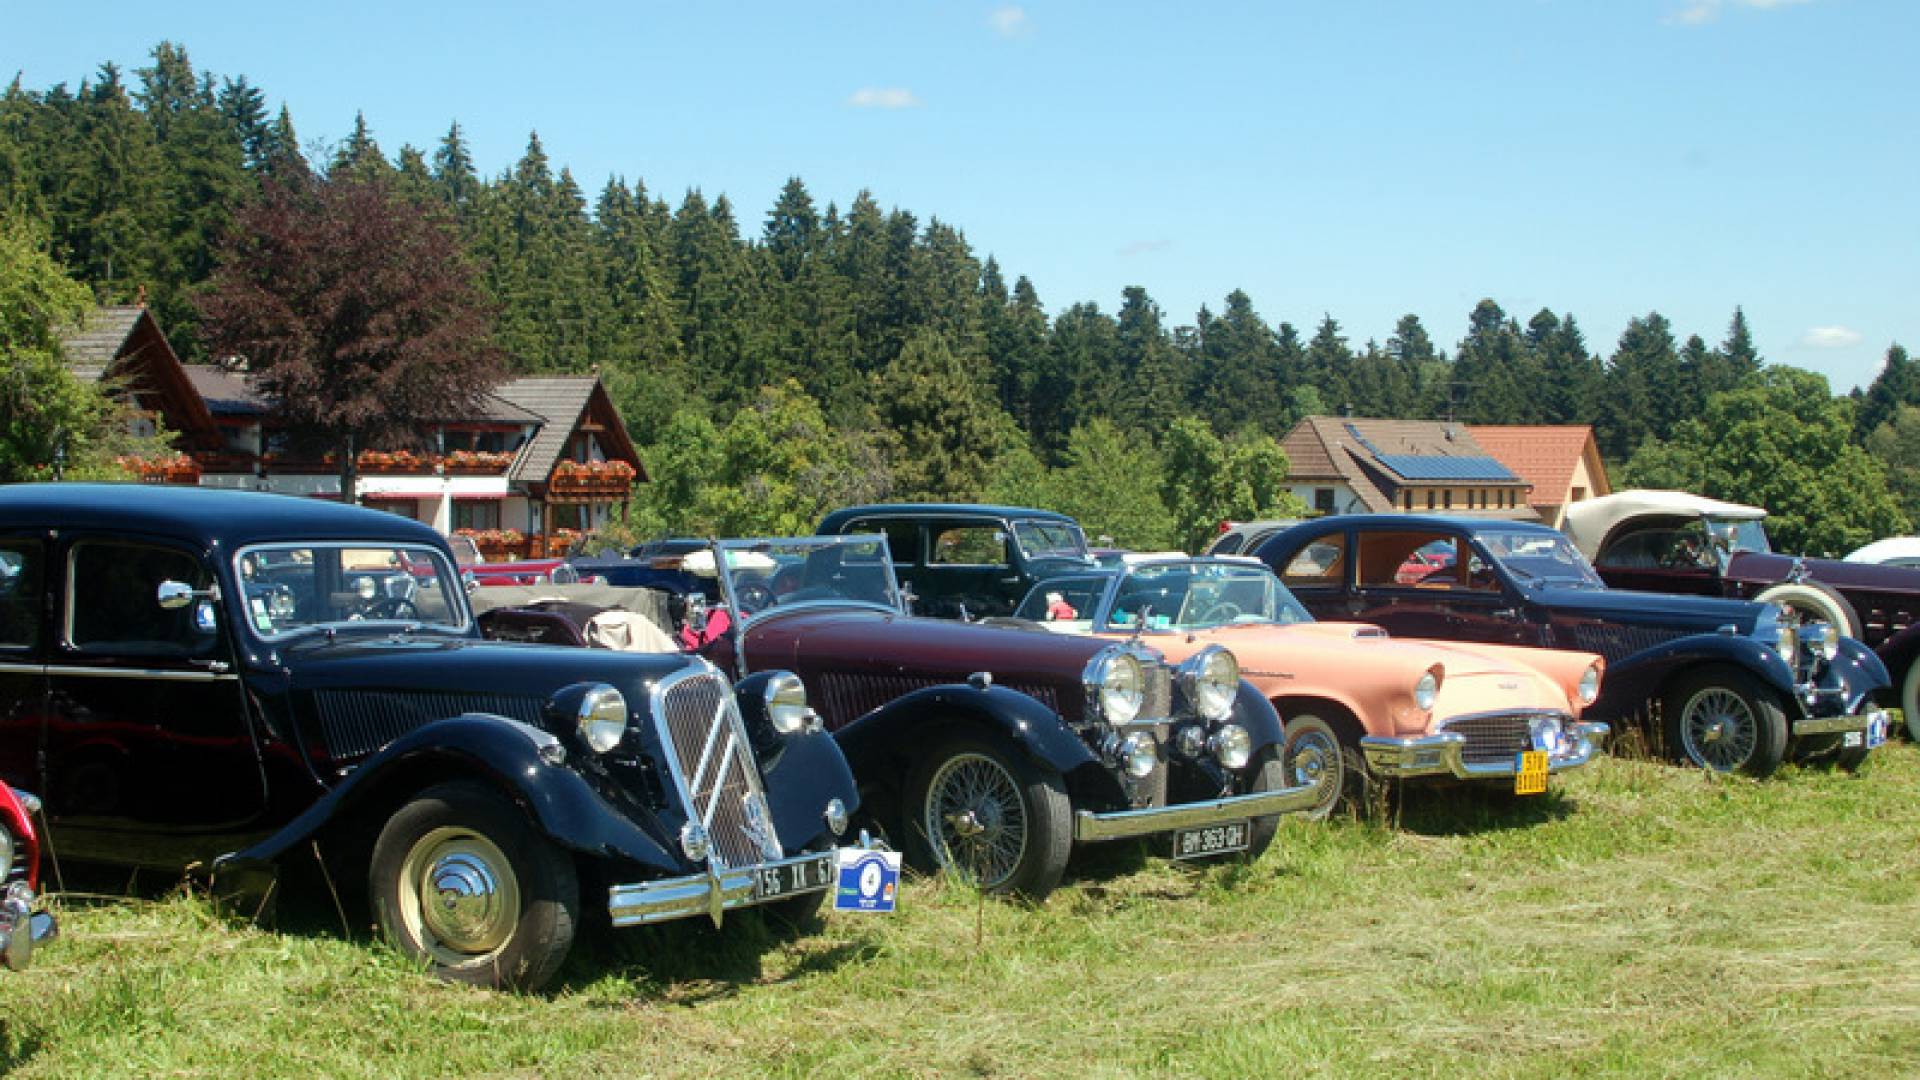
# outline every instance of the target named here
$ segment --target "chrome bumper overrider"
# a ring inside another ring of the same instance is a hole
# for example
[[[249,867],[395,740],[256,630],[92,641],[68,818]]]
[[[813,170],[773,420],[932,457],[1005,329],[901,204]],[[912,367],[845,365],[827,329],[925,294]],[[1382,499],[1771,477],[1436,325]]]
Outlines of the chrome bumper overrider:
[[[1867,731],[1878,721],[1883,731],[1890,730],[1893,722],[1889,709],[1875,709],[1862,713],[1850,715],[1822,717],[1810,717],[1797,720],[1793,725],[1793,735],[1847,734]]]
[[[712,869],[703,874],[614,886],[609,889],[609,912],[613,926],[620,927],[646,924],[705,914],[719,924],[722,911],[756,905],[755,880],[763,872],[775,872],[822,857],[818,851],[803,855],[735,868]],[[830,889],[833,883],[788,892],[777,899]]]
[[[1402,778],[1441,775],[1467,780],[1509,778],[1516,772],[1516,762],[1511,760],[1489,763],[1468,763],[1462,759],[1466,738],[1462,733],[1443,731],[1432,735],[1413,737],[1390,737],[1366,736],[1359,740],[1369,770],[1383,777]],[[1580,722],[1568,726],[1565,731],[1568,741],[1565,749],[1549,757],[1549,773],[1557,773],[1585,766],[1598,751],[1598,743],[1610,733],[1610,725],[1598,722]]]
[[[1073,836],[1076,842],[1105,841],[1148,835],[1179,829],[1199,827],[1308,809],[1316,803],[1317,791],[1311,784],[1259,793],[1143,809],[1100,813],[1082,810],[1075,814]]]
[[[0,901],[0,961],[9,969],[17,971],[29,968],[35,946],[58,937],[58,929],[53,914],[45,912],[33,913],[34,893],[24,882],[16,882],[8,887],[4,899]]]

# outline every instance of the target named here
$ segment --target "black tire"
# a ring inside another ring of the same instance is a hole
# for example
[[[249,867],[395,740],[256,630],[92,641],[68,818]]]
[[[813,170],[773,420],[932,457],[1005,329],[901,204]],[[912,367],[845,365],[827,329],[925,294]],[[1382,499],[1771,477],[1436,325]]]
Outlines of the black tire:
[[[1785,756],[1788,732],[1785,712],[1774,691],[1743,670],[1727,667],[1710,667],[1683,674],[1667,689],[1662,702],[1668,748],[1679,760],[1718,772],[1738,771],[1758,778],[1773,774]]]
[[[474,781],[455,781],[424,790],[387,820],[373,848],[368,886],[373,910],[385,936],[397,949],[426,963],[439,978],[481,986],[533,990],[545,984],[558,970],[573,941],[580,907],[576,869],[568,856],[535,831],[523,813],[496,790]],[[430,886],[445,903],[424,903]],[[465,912],[453,907],[465,900]]]
[[[1071,851],[1071,808],[1060,774],[1036,765],[1003,737],[985,733],[963,733],[947,737],[914,763],[907,781],[901,832],[908,860],[923,870],[955,872],[975,881],[988,892],[1018,894],[1038,901],[1060,883]],[[969,837],[962,830],[980,830]]]
[[[1290,786],[1288,769],[1284,761],[1282,748],[1269,746],[1244,770],[1248,780],[1243,793],[1252,794],[1277,790]],[[1272,844],[1279,826],[1281,815],[1276,814],[1251,819],[1248,848],[1240,855],[1243,860],[1250,863],[1259,859]]]
[[[1310,819],[1323,820],[1330,816],[1342,802],[1351,800],[1358,778],[1352,775],[1352,766],[1358,763],[1350,756],[1350,748],[1328,722],[1313,714],[1288,715],[1285,721],[1286,740],[1282,756],[1283,779],[1289,785],[1318,784],[1318,796],[1313,806],[1303,813]]]
[[[1820,582],[1805,581],[1783,583],[1765,589],[1754,598],[1758,602],[1778,604],[1798,612],[1804,620],[1820,621],[1836,627],[1839,633],[1857,639],[1861,637],[1861,622],[1853,605],[1837,590]]]
[[[1907,669],[1902,680],[1900,701],[1903,722],[1910,739],[1920,744],[1920,657],[1909,658]]]

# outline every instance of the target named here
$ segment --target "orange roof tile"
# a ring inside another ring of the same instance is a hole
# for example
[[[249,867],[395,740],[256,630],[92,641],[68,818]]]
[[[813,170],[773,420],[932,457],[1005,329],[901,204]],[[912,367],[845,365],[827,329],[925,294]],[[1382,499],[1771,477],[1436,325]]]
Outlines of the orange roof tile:
[[[1529,497],[1530,504],[1537,506],[1561,505],[1568,501],[1575,472],[1584,454],[1594,441],[1591,425],[1470,425],[1469,430],[1474,440],[1489,454],[1533,485]],[[1604,472],[1596,481],[1596,485],[1604,483]]]

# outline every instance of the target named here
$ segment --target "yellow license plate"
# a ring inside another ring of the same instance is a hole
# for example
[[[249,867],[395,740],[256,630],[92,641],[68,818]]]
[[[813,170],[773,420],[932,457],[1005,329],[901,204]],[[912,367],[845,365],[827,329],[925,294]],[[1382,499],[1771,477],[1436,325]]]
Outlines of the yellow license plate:
[[[1549,754],[1545,751],[1525,751],[1518,754],[1514,792],[1519,795],[1543,794],[1547,790],[1549,771]]]

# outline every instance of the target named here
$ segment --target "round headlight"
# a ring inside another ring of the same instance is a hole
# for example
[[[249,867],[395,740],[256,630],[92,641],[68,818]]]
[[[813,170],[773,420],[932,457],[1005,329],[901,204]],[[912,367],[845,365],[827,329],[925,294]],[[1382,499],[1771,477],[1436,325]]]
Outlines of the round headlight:
[[[798,676],[789,672],[778,672],[765,685],[766,714],[774,729],[781,734],[790,735],[802,731],[815,716],[808,703],[804,685]]]
[[[1550,716],[1534,717],[1530,723],[1530,736],[1533,749],[1546,751],[1551,755],[1559,753],[1562,748],[1563,729],[1558,718]]]
[[[1231,652],[1219,646],[1209,646],[1191,657],[1180,666],[1180,677],[1186,696],[1201,716],[1210,721],[1223,721],[1231,714],[1239,685],[1239,670],[1237,661]]]
[[[1085,680],[1102,718],[1112,724],[1127,724],[1137,717],[1144,705],[1145,695],[1145,676],[1138,660],[1132,654],[1116,649],[1098,654],[1091,664]]]
[[[1236,724],[1225,724],[1209,739],[1209,747],[1221,765],[1230,770],[1237,770],[1246,766],[1252,755],[1252,740],[1248,730]]]
[[[589,689],[582,697],[577,714],[577,732],[584,743],[594,752],[604,753],[618,746],[625,734],[628,722],[628,708],[623,695],[615,687],[602,684]]]
[[[1588,666],[1580,678],[1577,690],[1579,699],[1583,705],[1591,705],[1597,698],[1599,692],[1601,677],[1601,666],[1597,662]]]
[[[1120,744],[1118,754],[1125,770],[1129,775],[1137,779],[1146,778],[1157,767],[1159,758],[1157,744],[1152,735],[1145,733],[1135,733],[1127,736]]]
[[[829,799],[823,813],[824,821],[830,833],[837,837],[841,835],[846,831],[849,821],[848,812],[843,802],[838,797]]]
[[[1423,711],[1429,710],[1434,706],[1441,680],[1442,668],[1437,665],[1422,675],[1416,684],[1413,693],[1416,706]]]

